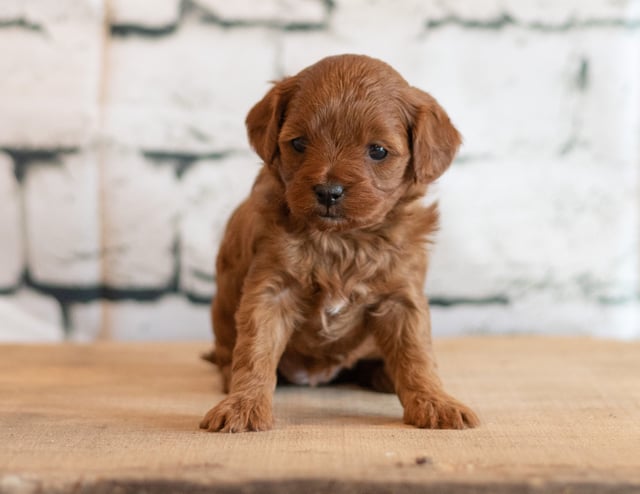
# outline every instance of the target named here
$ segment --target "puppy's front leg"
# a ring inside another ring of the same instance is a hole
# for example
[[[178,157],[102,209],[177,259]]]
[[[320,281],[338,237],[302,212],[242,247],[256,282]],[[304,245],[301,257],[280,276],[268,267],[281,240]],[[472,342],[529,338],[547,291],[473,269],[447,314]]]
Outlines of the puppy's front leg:
[[[292,315],[296,313],[291,290],[279,288],[271,279],[265,286],[253,285],[250,280],[244,285],[249,288],[242,297],[236,316],[237,338],[233,352],[229,395],[209,411],[201,422],[199,427],[211,431],[234,432],[268,430],[273,426],[272,399],[276,384],[276,374],[278,363],[296,323]]]
[[[436,372],[434,363],[430,354],[430,323],[428,305],[425,297],[421,296],[413,297],[407,294],[387,298],[371,311],[369,322],[395,385],[396,391],[404,408],[404,422],[421,428],[460,429],[477,426],[480,422],[474,412],[468,407],[446,393]]]

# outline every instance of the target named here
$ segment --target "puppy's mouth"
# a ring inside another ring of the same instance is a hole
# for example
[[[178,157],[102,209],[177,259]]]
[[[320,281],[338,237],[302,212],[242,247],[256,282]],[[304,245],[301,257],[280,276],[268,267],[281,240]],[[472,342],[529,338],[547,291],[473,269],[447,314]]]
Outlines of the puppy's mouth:
[[[317,217],[323,224],[328,225],[337,225],[346,222],[346,217],[334,206],[327,207],[325,206],[319,206],[316,211]]]
[[[328,207],[324,206],[318,208],[318,216],[324,220],[331,221],[337,221],[344,220],[344,216],[338,211],[336,207],[332,206]]]

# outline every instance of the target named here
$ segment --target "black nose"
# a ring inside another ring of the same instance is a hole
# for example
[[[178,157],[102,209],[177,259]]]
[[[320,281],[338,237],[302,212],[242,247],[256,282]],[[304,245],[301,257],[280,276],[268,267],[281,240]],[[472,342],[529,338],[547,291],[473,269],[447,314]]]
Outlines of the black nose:
[[[316,185],[313,189],[316,195],[317,199],[319,203],[326,206],[330,206],[334,205],[340,201],[344,194],[344,189],[342,185],[336,184],[326,184],[322,185]]]

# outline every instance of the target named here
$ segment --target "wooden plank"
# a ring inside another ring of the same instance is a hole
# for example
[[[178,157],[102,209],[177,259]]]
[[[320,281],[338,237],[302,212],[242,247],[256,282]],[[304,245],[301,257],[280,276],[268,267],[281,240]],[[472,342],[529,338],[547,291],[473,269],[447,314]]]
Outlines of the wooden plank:
[[[461,431],[416,430],[401,423],[401,408],[396,396],[373,393],[352,387],[278,388],[275,400],[276,426],[272,432],[233,435],[205,433],[197,428],[201,415],[221,397],[219,376],[215,368],[197,357],[208,344],[116,344],[0,347],[0,493],[17,493],[48,491],[101,492],[286,492],[422,492],[426,487],[449,493],[468,492],[640,492],[640,344],[593,340],[519,337],[445,339],[435,343],[442,375],[449,391],[475,408],[483,421],[480,429]]]

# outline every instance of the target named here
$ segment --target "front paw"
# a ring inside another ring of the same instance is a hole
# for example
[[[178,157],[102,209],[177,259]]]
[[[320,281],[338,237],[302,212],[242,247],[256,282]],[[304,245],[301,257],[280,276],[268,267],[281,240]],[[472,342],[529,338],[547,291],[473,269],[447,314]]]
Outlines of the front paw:
[[[440,393],[435,395],[421,394],[414,394],[408,399],[404,401],[404,423],[421,428],[440,429],[457,429],[472,428],[479,425],[479,420],[475,413],[468,407],[447,394]]]
[[[208,412],[200,423],[200,428],[205,429],[211,432],[231,432],[262,431],[271,429],[273,424],[272,409],[271,404],[269,399],[264,397],[248,397],[241,394],[234,395],[232,394],[225,398]]]

